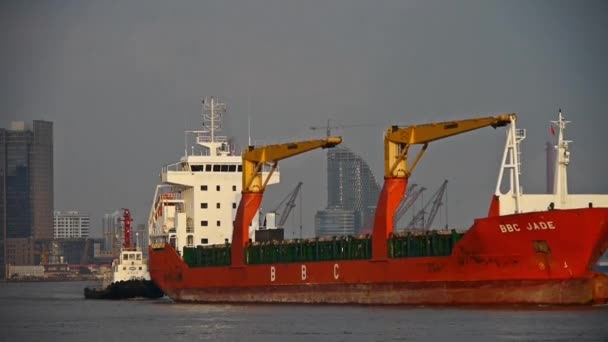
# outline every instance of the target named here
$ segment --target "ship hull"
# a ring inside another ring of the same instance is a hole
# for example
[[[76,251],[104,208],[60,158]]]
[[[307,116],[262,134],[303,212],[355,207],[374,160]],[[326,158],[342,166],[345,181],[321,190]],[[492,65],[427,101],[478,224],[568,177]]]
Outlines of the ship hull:
[[[247,288],[238,287],[228,288],[207,288],[175,289],[168,295],[176,301],[207,303],[292,303],[315,304],[357,304],[390,305],[550,305],[582,305],[606,303],[608,296],[608,277],[603,274],[596,274],[586,278],[548,281],[488,281],[466,282],[426,282],[371,284],[330,284],[326,285],[320,284],[281,286],[266,286]]]
[[[454,248],[450,256],[438,257],[416,257],[361,260],[341,260],[216,267],[189,267],[170,245],[151,247],[149,261],[152,280],[170,297],[176,301],[201,302],[319,303],[338,304],[427,304],[432,305],[493,304],[547,304],[551,305],[600,304],[608,302],[608,276],[592,271],[593,266],[608,246],[608,209],[584,209],[562,210],[484,218],[477,220]]]
[[[105,299],[118,300],[136,298],[144,298],[153,299],[160,298],[164,296],[163,292],[150,280],[134,279],[136,280],[131,280],[114,282],[102,289],[96,288],[90,288],[88,287],[84,289],[84,295],[86,299]]]

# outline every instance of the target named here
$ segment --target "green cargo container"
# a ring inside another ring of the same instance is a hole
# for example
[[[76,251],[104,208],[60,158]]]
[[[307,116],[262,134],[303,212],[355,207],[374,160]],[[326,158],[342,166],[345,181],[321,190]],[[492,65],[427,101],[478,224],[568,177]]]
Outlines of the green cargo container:
[[[246,249],[245,263],[252,264],[287,263],[296,262],[307,262],[339,260],[369,259],[371,255],[371,239],[368,237],[357,238],[351,237],[345,237],[327,239],[289,240],[262,243],[249,245]]]
[[[390,258],[416,257],[441,256],[450,256],[457,241],[465,234],[453,230],[449,232],[440,231],[412,232],[397,234],[389,238],[388,247],[388,253]]]
[[[187,247],[184,248],[184,262],[190,267],[204,267],[223,266],[227,266],[231,264],[231,255],[230,244],[226,244],[222,245],[207,246]]]

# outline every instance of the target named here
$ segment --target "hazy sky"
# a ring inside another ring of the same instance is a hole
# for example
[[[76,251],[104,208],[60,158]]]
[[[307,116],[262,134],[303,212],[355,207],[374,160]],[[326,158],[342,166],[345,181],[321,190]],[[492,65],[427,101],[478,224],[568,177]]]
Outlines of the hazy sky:
[[[310,125],[323,125],[329,117],[345,125],[367,123],[371,126],[336,131],[351,149],[363,156],[381,182],[383,165],[382,134],[388,124],[410,124],[517,112],[520,127],[529,129],[523,148],[523,191],[534,192],[545,191],[545,142],[549,137],[549,120],[554,120],[559,106],[572,123],[567,134],[573,140],[570,191],[608,193],[608,158],[605,152],[608,126],[608,6],[605,1],[145,1],[20,1],[0,2],[0,127],[8,127],[10,121],[41,119],[54,121],[55,145],[55,209],[89,212],[99,233],[102,214],[124,206],[132,209],[137,223],[145,223],[161,166],[178,160],[183,153],[183,130],[200,127],[200,103],[202,96],[220,96],[228,105],[227,130],[243,147],[247,141],[247,114],[252,116],[252,136],[256,142],[270,143],[324,136],[324,130],[310,131]],[[468,228],[474,218],[485,215],[495,184],[504,142],[504,131],[489,128],[430,144],[428,152],[411,179],[434,191],[444,179],[449,179],[449,225]],[[326,206],[325,152],[317,151],[281,162],[282,184],[268,188],[264,204],[271,208],[300,181],[304,182],[302,207],[305,233],[312,234],[314,212]],[[297,214],[287,222],[300,221]],[[444,216],[435,223],[445,225]]]

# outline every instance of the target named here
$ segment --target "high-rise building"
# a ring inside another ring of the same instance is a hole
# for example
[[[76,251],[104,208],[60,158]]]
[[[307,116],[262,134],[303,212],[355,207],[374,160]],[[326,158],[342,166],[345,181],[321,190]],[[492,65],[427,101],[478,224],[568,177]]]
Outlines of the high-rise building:
[[[0,247],[0,266],[2,270],[0,277],[5,277],[6,264],[18,265],[23,264],[32,264],[38,257],[35,249],[36,241],[49,240],[53,239],[53,127],[52,122],[35,120],[32,125],[21,122],[13,122],[9,129],[0,128],[0,175],[2,183],[0,190],[0,225],[2,231]]]
[[[315,230],[317,236],[332,236],[357,234],[372,225],[380,189],[371,170],[367,164],[361,157],[345,147],[337,147],[327,151],[327,174],[328,204],[326,210],[318,211],[315,217]]]
[[[54,238],[57,239],[80,238],[88,238],[90,230],[90,219],[89,215],[81,214],[77,211],[71,211],[63,212],[55,211],[54,216]]]
[[[117,210],[113,212],[105,214],[102,219],[102,223],[103,233],[104,242],[102,248],[105,251],[110,251],[117,252],[119,251],[124,239],[123,236],[123,231],[121,217],[122,219],[122,211]]]

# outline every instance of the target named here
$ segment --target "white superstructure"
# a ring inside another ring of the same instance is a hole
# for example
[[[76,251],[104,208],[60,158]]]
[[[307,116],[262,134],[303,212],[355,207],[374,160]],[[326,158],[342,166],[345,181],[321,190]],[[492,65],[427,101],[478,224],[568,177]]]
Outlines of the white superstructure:
[[[520,144],[525,138],[526,132],[522,129],[517,129],[515,119],[513,119],[508,130],[504,153],[495,193],[499,201],[499,215],[540,211],[544,211],[548,209],[571,209],[589,207],[608,207],[608,195],[602,194],[572,194],[568,193],[567,169],[570,162],[569,144],[573,141],[565,140],[564,135],[567,122],[560,111],[558,115],[558,120],[550,122],[557,128],[557,143],[555,147],[556,152],[553,193],[547,194],[524,194],[518,178],[521,174],[520,152]],[[501,189],[506,185],[506,190]]]
[[[150,244],[167,240],[180,252],[186,246],[190,247],[202,245],[222,244],[232,239],[233,222],[241,196],[242,186],[242,157],[236,154],[230,140],[225,136],[221,136],[222,120],[226,110],[225,104],[213,97],[203,99],[202,129],[197,131],[186,131],[185,150],[184,155],[179,162],[167,165],[161,169],[161,184],[157,185],[148,221]],[[259,226],[259,212],[253,219],[249,230],[252,241]],[[272,174],[268,184],[279,183],[280,175],[277,171]],[[189,138],[195,140],[189,144]]]
[[[104,278],[103,287],[107,287],[110,283],[122,281],[135,280],[150,280],[150,275],[147,268],[147,263],[143,256],[142,250],[139,248],[122,248],[118,259],[114,259],[112,263],[112,269],[111,278]]]

